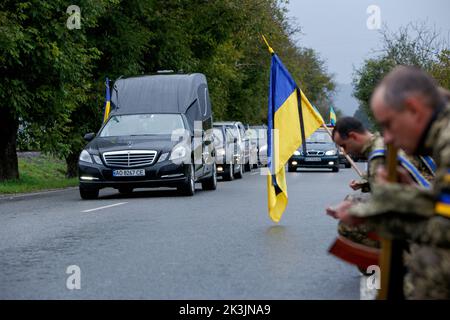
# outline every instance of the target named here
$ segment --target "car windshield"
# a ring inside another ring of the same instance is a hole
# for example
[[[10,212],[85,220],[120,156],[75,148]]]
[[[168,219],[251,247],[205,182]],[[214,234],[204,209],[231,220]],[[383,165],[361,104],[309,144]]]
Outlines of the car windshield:
[[[135,115],[118,115],[112,116],[104,127],[100,134],[100,137],[121,136],[146,135],[171,135],[174,130],[185,128],[183,120],[180,114],[137,114]]]
[[[306,140],[307,143],[313,143],[326,144],[333,143],[333,142],[330,136],[327,132],[321,131],[316,131],[308,138]]]

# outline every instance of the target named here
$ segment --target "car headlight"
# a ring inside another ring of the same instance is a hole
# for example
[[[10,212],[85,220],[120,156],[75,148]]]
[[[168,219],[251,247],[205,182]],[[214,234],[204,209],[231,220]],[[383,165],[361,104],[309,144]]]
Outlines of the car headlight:
[[[302,155],[301,154],[300,151],[296,150],[297,151],[294,151],[293,155],[298,156]]]
[[[92,156],[94,159],[95,163],[96,163],[100,165],[102,164],[102,162],[99,156],[98,155],[94,155]]]
[[[335,150],[329,150],[325,152],[325,155],[329,156],[333,156],[337,154],[337,151]]]
[[[186,156],[186,148],[183,146],[176,146],[172,151],[169,160],[175,160],[183,158]]]
[[[83,150],[80,155],[79,157],[79,161],[91,163],[93,163],[92,159],[89,153],[85,150]]]
[[[158,163],[166,160],[168,156],[169,153],[165,153],[161,154],[161,155],[158,160]]]

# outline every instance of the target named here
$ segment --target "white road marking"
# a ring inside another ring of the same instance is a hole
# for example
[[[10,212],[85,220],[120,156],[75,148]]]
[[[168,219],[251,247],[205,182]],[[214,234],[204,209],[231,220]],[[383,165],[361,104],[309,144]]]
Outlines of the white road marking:
[[[113,205],[104,206],[96,208],[86,210],[82,211],[81,212],[85,213],[108,208],[121,205],[128,203],[129,202],[120,202],[122,203],[111,204]]]

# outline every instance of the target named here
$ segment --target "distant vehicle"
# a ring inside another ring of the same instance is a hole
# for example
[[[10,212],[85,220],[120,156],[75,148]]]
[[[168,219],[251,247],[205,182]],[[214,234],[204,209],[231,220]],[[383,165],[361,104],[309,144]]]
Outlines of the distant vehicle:
[[[214,124],[218,126],[221,125],[225,126],[231,129],[233,133],[238,139],[238,146],[240,157],[240,163],[244,165],[244,171],[251,171],[250,158],[250,142],[245,132],[246,132],[244,125],[239,121],[228,121],[224,122],[217,122]]]
[[[164,187],[176,187],[181,194],[190,196],[195,193],[195,182],[201,182],[204,190],[216,190],[217,175],[215,161],[206,161],[205,150],[214,157],[215,152],[211,137],[203,139],[196,145],[192,143],[195,134],[202,137],[203,133],[212,128],[212,114],[206,78],[203,74],[166,74],[160,75],[143,76],[120,79],[115,82],[111,98],[112,109],[109,118],[96,135],[91,133],[85,135],[85,139],[89,142],[81,153],[79,159],[79,188],[81,199],[96,199],[101,188],[111,187],[118,189],[120,193],[130,193],[135,188]],[[176,131],[181,134],[175,140],[173,135]],[[198,154],[202,155],[200,159],[195,159]],[[198,126],[193,126],[196,120]]]
[[[235,177],[239,179],[243,177],[243,165],[239,163],[239,157],[237,141],[237,137],[233,135],[232,130],[223,125],[216,125],[214,122],[213,127],[213,132],[214,144],[216,152],[216,158],[217,175],[222,177],[224,180],[229,181],[233,180]]]
[[[256,148],[256,162],[252,161],[253,163],[257,163],[257,166],[267,166],[267,127],[263,125],[264,126],[250,126],[248,130],[247,130],[249,138],[251,142]]]
[[[344,164],[345,168],[351,168],[351,164],[350,163],[345,156],[343,152],[342,153],[340,149],[339,151],[339,160],[340,164]]]
[[[306,139],[306,154],[303,153],[303,148],[301,147],[297,150],[294,153],[288,161],[288,172],[295,172],[299,167],[312,168],[328,168],[335,172],[339,172],[339,152],[337,146],[332,140],[329,134],[323,129],[319,129],[310,136],[310,137]]]

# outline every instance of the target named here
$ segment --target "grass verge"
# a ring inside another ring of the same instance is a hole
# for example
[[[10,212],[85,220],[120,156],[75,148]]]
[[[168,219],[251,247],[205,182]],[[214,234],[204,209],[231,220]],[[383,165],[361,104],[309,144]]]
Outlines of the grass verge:
[[[66,166],[65,161],[61,160],[49,155],[40,155],[36,157],[27,157],[19,158],[19,170],[20,178],[17,180],[11,180],[4,182],[0,182],[0,194],[8,194],[32,192],[53,189],[77,186],[78,184],[78,178],[67,179],[65,176]]]

